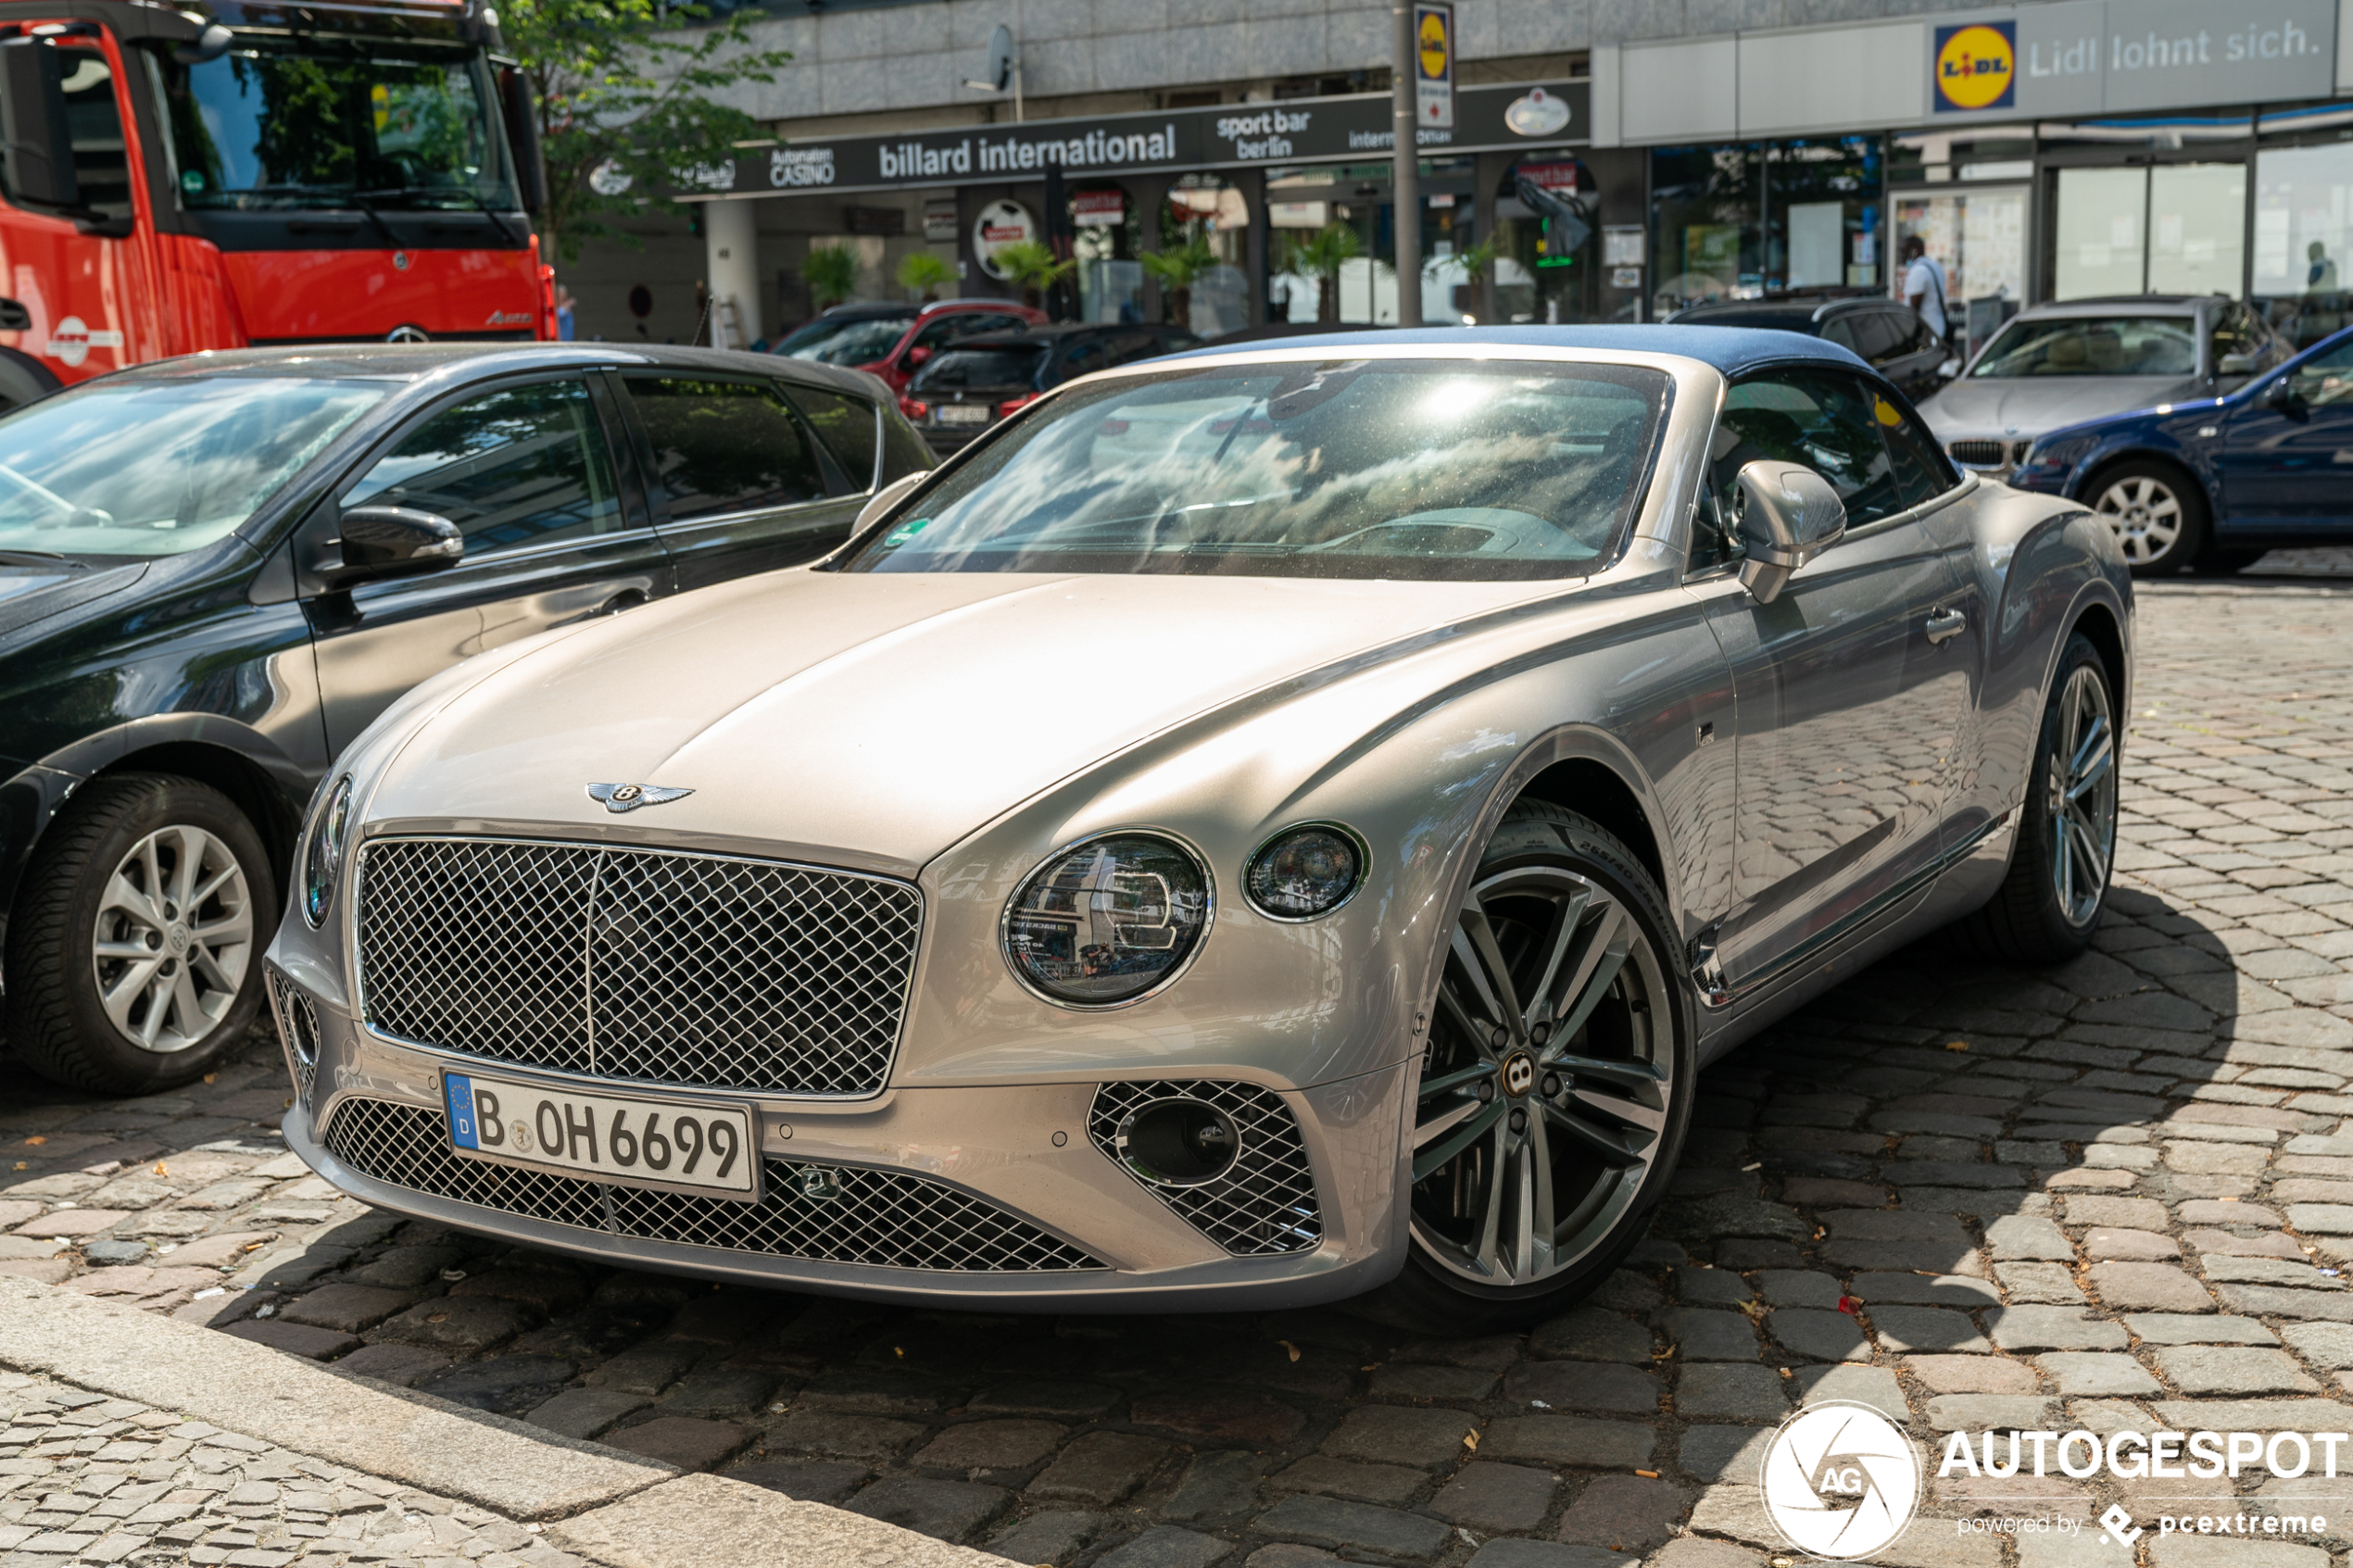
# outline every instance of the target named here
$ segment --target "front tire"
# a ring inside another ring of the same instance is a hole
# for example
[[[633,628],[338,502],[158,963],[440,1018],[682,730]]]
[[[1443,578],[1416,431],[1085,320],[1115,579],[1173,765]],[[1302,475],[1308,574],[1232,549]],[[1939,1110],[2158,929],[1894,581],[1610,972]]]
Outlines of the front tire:
[[[2205,494],[2183,470],[2164,462],[2132,458],[2100,472],[2086,489],[2094,509],[2116,537],[2133,575],[2140,577],[2173,576],[2191,565],[2206,550],[2210,521]]]
[[[1453,929],[1416,1088],[1409,1201],[1411,1237],[1402,1274],[1363,1302],[1367,1314],[1419,1333],[1477,1336],[1519,1328],[1562,1311],[1603,1281],[1642,1237],[1680,1153],[1694,1090],[1696,1022],[1689,989],[1673,962],[1672,925],[1657,885],[1626,847],[1591,820],[1544,802],[1521,801],[1508,811],[1479,860]]]
[[[249,1030],[261,1000],[261,952],[276,924],[275,889],[266,851],[253,825],[225,796],[205,784],[168,774],[128,774],[96,780],[82,790],[37,849],[9,928],[6,956],[8,1038],[25,1063],[59,1083],[94,1093],[134,1096],[189,1082],[210,1071]]]
[[[2016,962],[2056,963],[2082,953],[2099,922],[2113,870],[2118,816],[2117,701],[2106,664],[2090,640],[2076,633],[2067,642],[2046,701],[2008,872],[1993,898],[1958,926],[1964,940],[1982,956]]]

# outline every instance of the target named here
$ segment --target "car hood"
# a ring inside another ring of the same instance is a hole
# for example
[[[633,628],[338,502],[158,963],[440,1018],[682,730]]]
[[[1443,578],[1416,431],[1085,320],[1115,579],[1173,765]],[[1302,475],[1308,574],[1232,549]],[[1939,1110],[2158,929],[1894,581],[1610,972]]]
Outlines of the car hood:
[[[1480,612],[1577,586],[1576,583],[1415,583],[1234,577],[812,572],[801,569],[719,586],[633,611],[508,660],[448,700],[400,746],[370,792],[363,814],[371,823],[554,824],[762,846],[763,851],[908,874],[979,827],[1050,786],[1169,726],[1315,669],[1395,658]],[[586,797],[587,784],[630,782],[694,791],[691,796],[618,818]]]
[[[1919,408],[1939,438],[2034,436],[2052,429],[2115,413],[2149,407],[2192,395],[2198,383],[2187,377],[2077,377],[1965,379],[1947,384]]]
[[[145,574],[150,562],[137,561],[115,567],[73,569],[69,566],[0,565],[0,638],[56,614],[131,586]]]

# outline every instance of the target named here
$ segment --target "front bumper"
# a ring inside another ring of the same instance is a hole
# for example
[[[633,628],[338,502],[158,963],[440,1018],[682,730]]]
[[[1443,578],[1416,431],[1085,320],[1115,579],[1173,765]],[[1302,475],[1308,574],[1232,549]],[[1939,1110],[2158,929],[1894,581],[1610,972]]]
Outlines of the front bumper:
[[[310,1060],[288,1047],[299,1097],[282,1123],[288,1145],[330,1183],[374,1206],[503,1239],[618,1265],[867,1298],[1066,1311],[1277,1309],[1343,1299],[1382,1284],[1402,1266],[1406,1234],[1398,1204],[1405,1065],[1300,1090],[1236,1073],[1230,1084],[1293,1129],[1312,1177],[1317,1238],[1295,1250],[1239,1256],[1227,1246],[1235,1230],[1182,1210],[1110,1159],[1090,1134],[1105,1083],[1133,1084],[1154,1076],[1132,1064],[1107,1064],[1100,1079],[1024,1085],[899,1089],[852,1103],[736,1094],[550,1073],[386,1040],[356,1024],[336,997],[271,963],[280,1023],[307,1014]],[[755,1216],[739,1206],[541,1175],[485,1185],[451,1181],[438,1081],[447,1068],[578,1090],[598,1087],[648,1099],[735,1100],[753,1109],[770,1192]],[[795,1184],[815,1167],[831,1168],[860,1199],[856,1210],[812,1215]],[[358,1153],[350,1131],[390,1120],[405,1128],[398,1160],[381,1159],[382,1139]],[[937,1259],[931,1266],[895,1266],[837,1260],[877,1253]]]

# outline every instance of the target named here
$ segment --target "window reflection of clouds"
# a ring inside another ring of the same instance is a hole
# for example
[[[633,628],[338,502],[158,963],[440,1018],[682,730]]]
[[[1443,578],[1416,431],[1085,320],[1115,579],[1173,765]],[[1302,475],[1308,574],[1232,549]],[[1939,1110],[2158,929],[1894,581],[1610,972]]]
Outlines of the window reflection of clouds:
[[[1296,391],[1317,368],[1185,372],[1088,389],[1009,431],[937,494],[923,527],[898,529],[854,561],[852,570],[1207,571],[1379,577],[1410,564],[1417,575],[1441,575],[1470,560],[1516,575],[1562,575],[1607,551],[1629,509],[1662,410],[1667,380],[1657,372],[1614,367],[1506,368],[1428,362],[1389,365],[1352,376],[1289,419],[1269,419],[1267,402]]]

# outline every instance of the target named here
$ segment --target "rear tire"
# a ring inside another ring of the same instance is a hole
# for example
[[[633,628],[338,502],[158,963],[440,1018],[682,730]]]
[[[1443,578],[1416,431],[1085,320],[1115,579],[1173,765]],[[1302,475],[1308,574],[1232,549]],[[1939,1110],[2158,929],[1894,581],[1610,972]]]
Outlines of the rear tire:
[[[1695,1015],[1662,894],[1633,853],[1591,820],[1544,802],[1522,801],[1509,810],[1480,859],[1455,925],[1416,1085],[1407,1259],[1399,1277],[1355,1304],[1364,1314],[1419,1334],[1474,1336],[1522,1327],[1565,1310],[1605,1279],[1642,1237],[1672,1174],[1695,1096]]]
[[[259,835],[233,802],[208,785],[171,775],[134,773],[99,778],[82,788],[37,847],[9,926],[6,954],[8,1040],[28,1065],[63,1085],[105,1095],[141,1095],[191,1081],[211,1070],[249,1031],[260,1004],[263,952],[279,912],[271,864]]]
[[[1958,923],[1960,937],[1982,956],[2015,962],[2054,964],[2083,951],[2098,923],[2113,870],[2118,811],[2117,705],[2106,664],[2086,636],[2070,635],[2048,695],[2007,874],[1991,901]]]
[[[2085,499],[2116,536],[2133,576],[2154,577],[2177,574],[2206,551],[2210,521],[2207,499],[2201,488],[2183,470],[2159,460],[2133,458],[2117,464],[2098,473],[2085,488]]]

